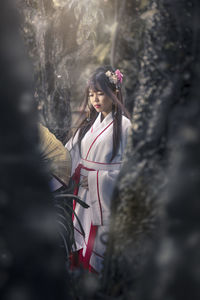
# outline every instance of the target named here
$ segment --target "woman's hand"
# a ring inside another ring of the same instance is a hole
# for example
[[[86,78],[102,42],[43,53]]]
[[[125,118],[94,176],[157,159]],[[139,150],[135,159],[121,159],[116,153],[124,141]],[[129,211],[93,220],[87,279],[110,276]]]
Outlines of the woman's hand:
[[[89,189],[88,184],[88,176],[83,176],[81,182],[81,187],[86,188],[84,189]]]

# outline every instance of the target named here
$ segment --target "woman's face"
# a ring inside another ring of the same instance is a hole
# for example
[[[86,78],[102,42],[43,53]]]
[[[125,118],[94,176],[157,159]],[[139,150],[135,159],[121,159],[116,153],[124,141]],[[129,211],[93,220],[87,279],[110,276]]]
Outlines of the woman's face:
[[[91,89],[89,89],[89,100],[92,105],[98,113],[101,112],[104,118],[105,117],[112,111],[112,101],[102,90],[94,91]]]

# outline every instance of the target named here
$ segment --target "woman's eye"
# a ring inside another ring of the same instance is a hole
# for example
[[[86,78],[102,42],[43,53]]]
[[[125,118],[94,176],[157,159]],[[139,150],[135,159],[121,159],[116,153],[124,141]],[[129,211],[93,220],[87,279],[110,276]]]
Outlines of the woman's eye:
[[[89,97],[93,97],[93,94],[89,94]]]
[[[103,96],[105,94],[101,92],[102,93],[98,93],[99,96]]]

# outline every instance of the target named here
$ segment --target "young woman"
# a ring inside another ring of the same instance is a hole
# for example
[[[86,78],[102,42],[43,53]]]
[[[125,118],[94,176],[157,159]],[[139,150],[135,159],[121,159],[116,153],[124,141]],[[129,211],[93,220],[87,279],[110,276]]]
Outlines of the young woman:
[[[73,217],[76,248],[72,254],[71,264],[72,268],[76,266],[81,266],[93,272],[100,272],[102,268],[102,264],[105,251],[105,243],[102,242],[103,234],[108,232],[109,228],[110,210],[110,202],[116,179],[119,173],[123,156],[124,150],[126,146],[128,133],[131,123],[129,119],[124,116],[125,109],[123,105],[121,86],[123,76],[119,70],[114,71],[111,67],[101,67],[95,71],[89,81],[86,91],[84,105],[84,111],[87,105],[89,110],[88,117],[84,119],[75,134],[66,145],[71,154],[72,162],[72,175],[76,185],[74,193],[90,206],[88,209],[84,208],[78,204],[74,205],[75,212],[79,219],[83,228],[84,234],[76,217]]]

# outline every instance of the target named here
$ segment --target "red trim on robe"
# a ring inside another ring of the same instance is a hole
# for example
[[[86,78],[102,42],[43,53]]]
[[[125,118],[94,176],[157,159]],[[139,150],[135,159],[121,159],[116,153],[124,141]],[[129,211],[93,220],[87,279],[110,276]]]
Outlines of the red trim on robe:
[[[75,227],[74,228],[78,233],[84,237],[83,233],[80,231]]]
[[[85,256],[83,256],[83,249],[81,249],[75,252],[72,252],[70,256],[70,267],[73,271],[73,269],[84,267],[82,268],[89,270],[89,272],[95,273],[99,274],[98,273],[90,264],[90,260],[93,250],[95,240],[98,228],[98,226],[94,226],[91,224],[89,237],[86,251]]]
[[[90,146],[85,159],[87,159],[87,158],[92,147],[100,135],[114,122],[112,121],[105,129],[104,127],[104,131],[103,129],[97,137],[96,135],[96,137]]]
[[[77,268],[83,267],[84,269],[84,258],[82,254],[83,250],[84,249],[81,249],[76,252],[73,252],[70,256],[70,260],[71,264],[70,269],[73,270]],[[94,273],[98,275],[99,273],[89,264],[88,268],[86,268],[90,271],[88,272]]]
[[[100,211],[101,217],[101,225],[103,225],[103,222],[102,209],[100,198],[99,189],[99,171],[97,171],[97,193],[99,204]]]
[[[94,244],[97,232],[98,227],[91,224],[90,232],[87,245],[86,251],[84,259],[85,264],[84,262],[85,269],[86,268],[90,267],[89,266],[90,259],[92,254],[92,251],[94,247]]]
[[[84,242],[86,246],[87,248],[87,246],[84,235],[75,227],[74,228],[83,238]]]
[[[96,272],[91,266],[89,263],[94,245],[96,235],[98,226],[94,226],[91,224],[90,232],[87,246],[85,256],[84,258],[81,251],[79,251],[79,255],[77,256],[76,254],[76,265],[77,263],[80,267],[81,262],[86,270],[87,268],[91,273],[93,269]],[[80,173],[82,168],[87,170],[90,171],[95,171],[97,170],[87,168],[81,164],[79,164],[76,169],[72,178],[75,181],[76,185],[74,192],[74,195],[78,195],[79,186],[80,178]],[[113,120],[107,127],[103,129],[97,137],[96,137],[90,146],[85,159],[86,161],[92,147],[98,138],[113,122]],[[98,197],[101,215],[101,222],[103,225],[102,218],[102,211],[100,199],[98,183],[98,172],[100,171],[97,171],[97,187]],[[73,269],[73,267],[76,267],[75,263],[73,263],[73,252],[71,255],[71,269]],[[75,211],[76,204],[75,199],[73,202],[73,208]],[[74,218],[74,213],[72,216],[72,221]]]
[[[73,174],[72,178],[75,182],[75,188],[73,193],[74,195],[78,195],[79,186],[80,180],[80,175],[81,169],[84,169],[88,171],[95,171],[95,169],[91,169],[86,167],[81,164],[79,164],[75,170],[74,174]],[[73,209],[74,211],[76,206],[76,202],[74,199],[73,201]],[[74,214],[72,214],[72,220],[74,220]]]
[[[70,256],[70,262],[71,262],[70,267],[73,271],[74,268],[83,266],[85,270],[87,268],[90,272],[97,273],[96,271],[89,263],[91,257],[97,231],[98,227],[91,224],[89,237],[88,240],[85,256],[82,255],[82,249],[77,252],[72,252]],[[74,195],[77,195],[78,193],[79,188],[80,176],[81,169],[84,169],[88,171],[95,171],[94,169],[90,169],[86,167],[81,164],[79,164],[76,169],[74,174],[73,177],[72,177],[76,184],[75,190],[74,191]],[[73,209],[75,210],[76,205],[76,201],[74,199],[73,204]],[[82,234],[78,229],[74,227],[75,231],[76,229],[82,236]],[[72,216],[72,221],[74,218],[74,213]],[[85,238],[84,241],[85,243]]]

